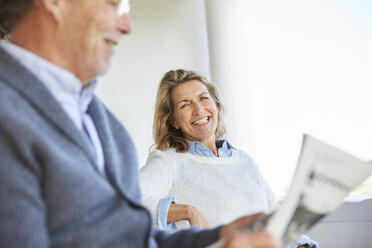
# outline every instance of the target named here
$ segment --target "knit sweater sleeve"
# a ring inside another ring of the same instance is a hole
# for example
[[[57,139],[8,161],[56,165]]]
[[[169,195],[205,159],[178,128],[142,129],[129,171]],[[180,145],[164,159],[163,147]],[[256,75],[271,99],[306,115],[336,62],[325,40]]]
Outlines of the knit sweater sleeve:
[[[266,199],[267,201],[267,205],[268,213],[270,213],[277,209],[279,206],[279,204],[275,196],[265,179],[257,164],[253,159],[248,156],[248,157],[251,161],[251,162],[255,167],[256,171],[258,174],[260,178],[261,185],[264,190]]]
[[[275,196],[265,180],[264,180],[263,176],[262,178],[264,187],[266,194],[266,196],[268,204],[268,212],[270,213],[277,209],[279,206],[279,204]]]
[[[164,198],[169,196],[169,192],[173,181],[172,171],[171,168],[170,163],[164,152],[157,150],[153,150],[150,154],[145,165],[141,168],[140,173],[140,184],[142,193],[142,197],[144,205],[152,211],[154,218],[155,226],[158,226],[158,219],[159,201]]]

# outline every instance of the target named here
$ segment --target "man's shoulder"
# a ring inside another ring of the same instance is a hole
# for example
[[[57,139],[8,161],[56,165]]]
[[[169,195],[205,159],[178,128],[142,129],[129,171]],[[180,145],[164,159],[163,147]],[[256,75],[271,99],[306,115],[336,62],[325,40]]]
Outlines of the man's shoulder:
[[[25,104],[25,99],[21,92],[20,92],[9,84],[8,82],[0,77],[0,109],[3,111],[0,111],[3,114],[16,114],[18,115],[25,110],[23,105]],[[7,110],[11,109],[12,111],[10,112]]]
[[[2,72],[0,78],[3,76],[11,73],[14,77],[18,77],[22,75],[22,73],[27,71],[26,68],[21,65],[19,61],[20,58],[17,59],[7,52],[4,48],[0,46],[0,69]],[[15,72],[9,69],[14,68],[18,69],[17,70],[17,73],[12,73]]]
[[[0,90],[4,91],[5,90],[11,90],[8,92],[16,92],[17,95],[20,96],[22,91],[26,91],[36,83],[38,82],[34,75],[25,67],[19,62],[19,60],[11,55],[5,50],[0,46]]]

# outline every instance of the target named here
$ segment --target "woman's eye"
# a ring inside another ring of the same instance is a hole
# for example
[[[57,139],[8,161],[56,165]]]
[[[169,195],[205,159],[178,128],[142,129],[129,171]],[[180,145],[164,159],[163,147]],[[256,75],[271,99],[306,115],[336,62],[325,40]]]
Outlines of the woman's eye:
[[[182,106],[181,104],[181,109],[182,109],[188,106],[188,104],[183,104]]]
[[[209,97],[203,96],[202,95],[201,100],[205,100],[209,99]]]

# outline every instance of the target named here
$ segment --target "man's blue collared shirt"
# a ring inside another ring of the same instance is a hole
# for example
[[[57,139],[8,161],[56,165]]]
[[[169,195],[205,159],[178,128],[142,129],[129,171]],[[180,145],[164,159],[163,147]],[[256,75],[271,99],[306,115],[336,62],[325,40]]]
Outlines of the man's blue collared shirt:
[[[97,82],[94,79],[83,88],[81,82],[75,75],[68,71],[63,69],[52,63],[10,42],[2,41],[1,46],[31,72],[35,75],[43,85],[53,96],[59,103],[71,119],[78,129],[86,135],[96,158],[96,166],[101,173],[105,174],[104,165],[104,156],[102,146],[95,126],[90,116],[87,112],[87,109],[92,99]]]

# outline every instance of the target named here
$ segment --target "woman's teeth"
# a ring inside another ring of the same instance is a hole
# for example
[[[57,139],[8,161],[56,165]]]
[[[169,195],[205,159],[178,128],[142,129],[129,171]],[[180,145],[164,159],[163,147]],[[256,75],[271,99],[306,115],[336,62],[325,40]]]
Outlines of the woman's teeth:
[[[192,123],[192,124],[197,125],[203,124],[208,122],[209,118],[210,117],[206,117],[204,118],[199,120]]]

